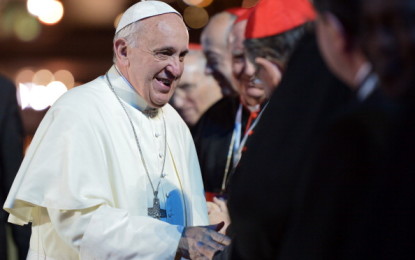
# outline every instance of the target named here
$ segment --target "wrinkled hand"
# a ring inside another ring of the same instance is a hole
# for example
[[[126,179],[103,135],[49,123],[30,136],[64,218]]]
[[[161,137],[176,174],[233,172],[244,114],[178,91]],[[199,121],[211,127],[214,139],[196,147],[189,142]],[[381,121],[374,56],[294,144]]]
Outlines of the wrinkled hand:
[[[212,224],[216,224],[221,222],[225,222],[223,228],[219,230],[219,233],[225,234],[226,230],[230,223],[230,219],[227,206],[225,200],[214,197],[212,202],[207,202],[208,211],[209,223]]]
[[[189,259],[198,259],[196,260],[212,259],[216,251],[220,250],[221,251],[228,245],[230,244],[230,238],[224,235],[217,232],[219,230],[223,227],[224,223],[219,223],[221,224],[207,226],[185,227],[181,238],[179,242],[178,251],[182,257]]]

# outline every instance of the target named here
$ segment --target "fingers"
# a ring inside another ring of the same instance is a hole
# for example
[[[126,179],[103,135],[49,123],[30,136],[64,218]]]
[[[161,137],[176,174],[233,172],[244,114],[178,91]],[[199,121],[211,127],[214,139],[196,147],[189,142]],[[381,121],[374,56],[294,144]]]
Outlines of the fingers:
[[[215,232],[210,233],[212,240],[222,245],[226,246],[230,244],[231,240],[228,236]]]
[[[215,203],[211,202],[207,202],[207,204],[208,214],[212,212],[219,211],[221,210],[219,206],[220,205],[218,205]]]
[[[217,232],[218,231],[223,227],[225,223],[222,221],[220,223],[212,225],[207,226],[208,229],[213,230]]]
[[[226,246],[211,239],[207,239],[209,240],[205,240],[197,242],[196,244],[203,245],[204,250],[207,250],[202,254],[209,256],[210,258],[211,254],[213,256],[215,252],[224,250]]]
[[[214,196],[213,200],[215,204],[220,210],[220,211],[227,212],[228,212],[228,210],[227,205],[225,200],[215,197]]]
[[[205,226],[195,227],[186,227],[183,231],[182,236],[179,242],[178,251],[180,253],[185,257],[189,255],[191,259],[204,259],[203,256],[212,257],[216,251],[220,251],[224,250],[225,246],[230,245],[230,238],[224,235],[217,232],[215,232],[219,230],[224,226],[224,221],[216,225]],[[201,243],[202,247],[204,251],[201,254],[196,244]]]
[[[212,259],[214,255],[218,250],[202,242],[198,242],[197,244],[196,242],[196,247],[198,254],[197,256],[193,257],[192,258],[192,259],[203,260],[208,259]]]

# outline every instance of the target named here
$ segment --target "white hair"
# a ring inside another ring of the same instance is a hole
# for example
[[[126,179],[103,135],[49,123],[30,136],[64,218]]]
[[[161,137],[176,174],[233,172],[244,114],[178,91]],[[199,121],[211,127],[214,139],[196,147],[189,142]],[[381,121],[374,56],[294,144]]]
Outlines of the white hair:
[[[137,35],[141,27],[140,22],[141,21],[137,21],[135,22],[130,24],[125,27],[115,34],[113,40],[113,44],[119,39],[125,39],[125,40],[129,46],[136,47],[137,45]],[[113,57],[113,61],[115,64],[116,60],[116,55],[114,51]]]

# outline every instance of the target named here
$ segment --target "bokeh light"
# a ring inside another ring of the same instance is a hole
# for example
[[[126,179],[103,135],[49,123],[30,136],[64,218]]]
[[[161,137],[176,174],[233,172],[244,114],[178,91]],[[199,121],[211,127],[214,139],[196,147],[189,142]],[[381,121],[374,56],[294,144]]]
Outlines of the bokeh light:
[[[38,111],[46,109],[49,105],[48,95],[47,88],[44,86],[40,85],[32,84],[30,92],[29,104],[34,110],[38,110]]]
[[[202,0],[183,0],[186,4],[196,6],[202,2],[204,1]]]
[[[193,6],[190,6],[185,9],[183,13],[184,19],[187,25],[193,29],[197,29],[201,28],[206,25],[209,19],[209,16],[207,12],[204,8],[201,8]]]
[[[206,7],[210,5],[213,1],[214,0],[182,0],[187,4],[192,6],[201,7]]]
[[[27,108],[29,106],[30,98],[30,91],[29,84],[32,84],[30,83],[20,83],[18,89],[19,89],[18,94],[18,100],[21,107],[23,109]]]
[[[46,69],[42,69],[35,72],[28,68],[26,68],[19,71],[15,79],[17,85],[19,89],[18,94],[18,100],[21,107],[23,109],[30,107],[36,110],[43,110],[53,105],[58,98],[75,85],[75,81],[73,75],[70,71],[62,69],[57,71],[54,73]]]
[[[126,0],[71,0],[67,1],[63,1],[65,8],[70,15],[66,16],[68,22],[75,24],[86,26],[111,26],[113,22],[115,17],[120,13],[124,11]]]
[[[27,0],[27,4],[26,4],[28,12],[34,16],[38,16],[46,9],[48,9],[48,3],[52,0]]]
[[[206,7],[210,5],[213,1],[214,0],[204,0],[199,4],[196,6],[201,7]]]
[[[27,8],[28,12],[37,17],[38,17],[39,21],[40,21],[45,24],[50,25],[56,24],[58,22],[62,19],[64,13],[64,9],[62,3],[56,0],[28,0],[27,3]]]
[[[47,9],[39,15],[39,20],[43,23],[50,25],[56,24],[58,22],[62,19],[64,12],[63,6],[61,2],[57,1],[50,1]]]
[[[16,21],[25,14],[25,10],[23,8],[23,10],[17,6],[7,6],[2,12],[0,16],[0,28],[1,28],[0,32],[3,38],[9,37],[13,35],[14,33],[14,29]]]
[[[54,80],[54,75],[50,71],[46,69],[43,69],[36,72],[32,80],[33,83],[37,85],[41,85],[45,86]]]
[[[25,68],[23,68],[18,72],[15,80],[17,84],[20,83],[27,83],[32,82],[33,79],[35,74],[33,70]]]
[[[118,14],[114,20],[114,28],[118,28],[117,27],[121,18],[123,14],[124,13],[119,13],[121,14]]]
[[[70,89],[74,87],[75,82],[74,77],[71,72],[70,72],[67,70],[60,70],[54,73],[54,80],[62,82],[66,87],[68,89]]]
[[[27,15],[20,17],[14,24],[14,32],[18,39],[19,39],[26,42],[31,41],[35,39],[39,36],[41,31],[41,27],[39,23],[34,17]]]
[[[14,36],[20,40],[25,42],[31,41],[35,39],[39,36],[41,31],[41,27],[37,19],[27,12],[25,5],[21,3],[10,3],[3,8],[0,12],[0,38],[8,38]],[[0,8],[1,9],[1,3]]]
[[[250,8],[256,5],[259,1],[260,0],[244,0],[242,3],[242,7],[245,8]]]

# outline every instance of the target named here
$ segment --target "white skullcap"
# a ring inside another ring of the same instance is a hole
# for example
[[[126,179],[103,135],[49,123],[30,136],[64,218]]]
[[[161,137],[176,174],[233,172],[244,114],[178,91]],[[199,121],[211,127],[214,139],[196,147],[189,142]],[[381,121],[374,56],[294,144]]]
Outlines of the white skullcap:
[[[120,20],[116,29],[116,34],[122,29],[128,25],[137,21],[150,17],[168,13],[175,13],[181,16],[179,12],[178,12],[173,8],[169,5],[163,2],[159,1],[143,1],[135,4],[130,7],[125,11]]]

